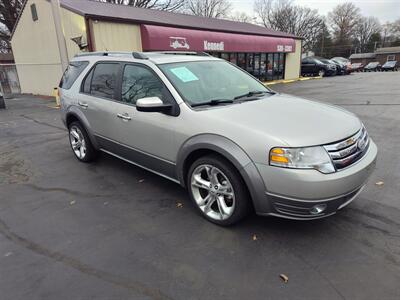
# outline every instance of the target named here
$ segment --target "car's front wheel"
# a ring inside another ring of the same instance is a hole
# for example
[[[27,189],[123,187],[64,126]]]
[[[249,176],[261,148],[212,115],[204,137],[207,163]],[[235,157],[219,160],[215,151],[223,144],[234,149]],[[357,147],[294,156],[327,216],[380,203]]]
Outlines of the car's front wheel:
[[[72,122],[69,127],[69,139],[71,147],[77,159],[82,162],[90,162],[96,158],[96,151],[92,144],[84,127],[78,122]]]
[[[318,73],[318,74],[320,77],[324,77],[326,73],[324,69],[320,69]]]
[[[248,214],[250,206],[250,201],[248,192],[245,184],[235,167],[222,157],[215,155],[209,155],[201,158],[195,161],[190,167],[187,178],[187,185],[190,197],[198,210],[206,219],[216,224],[226,226],[231,225],[239,221]]]

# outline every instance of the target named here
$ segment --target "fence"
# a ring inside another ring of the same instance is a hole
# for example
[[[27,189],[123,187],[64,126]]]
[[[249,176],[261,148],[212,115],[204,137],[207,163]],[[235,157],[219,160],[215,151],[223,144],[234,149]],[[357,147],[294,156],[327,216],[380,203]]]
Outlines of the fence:
[[[21,93],[21,89],[18,75],[17,70],[15,64],[0,64],[0,90],[5,98],[11,97],[16,94],[20,94]]]

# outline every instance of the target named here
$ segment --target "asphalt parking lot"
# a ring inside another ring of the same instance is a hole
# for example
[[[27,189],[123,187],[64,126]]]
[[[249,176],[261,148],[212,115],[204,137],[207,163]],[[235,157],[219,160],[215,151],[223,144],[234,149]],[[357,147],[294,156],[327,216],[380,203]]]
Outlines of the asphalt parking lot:
[[[75,159],[68,144],[67,134],[60,120],[59,113],[50,100],[26,96],[6,100],[8,110],[0,111],[0,299],[184,299],[400,299],[400,151],[400,72],[363,73],[271,86],[277,91],[340,105],[358,115],[363,121],[379,148],[377,167],[364,192],[348,207],[333,217],[321,220],[305,222],[251,216],[235,227],[221,228],[202,219],[191,205],[185,191],[176,184],[104,154],[95,164],[82,164]],[[290,278],[285,284],[280,277],[282,273]]]

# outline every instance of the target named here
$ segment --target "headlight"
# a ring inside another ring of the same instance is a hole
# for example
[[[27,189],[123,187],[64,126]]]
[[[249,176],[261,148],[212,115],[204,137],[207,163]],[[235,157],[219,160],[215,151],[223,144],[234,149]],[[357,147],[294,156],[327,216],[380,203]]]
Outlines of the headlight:
[[[331,161],[330,157],[324,148],[320,146],[315,147],[293,148],[281,148],[279,147],[271,149],[270,153],[269,160],[270,165],[275,166],[288,168],[307,169],[315,169],[323,173],[332,173],[336,171]]]

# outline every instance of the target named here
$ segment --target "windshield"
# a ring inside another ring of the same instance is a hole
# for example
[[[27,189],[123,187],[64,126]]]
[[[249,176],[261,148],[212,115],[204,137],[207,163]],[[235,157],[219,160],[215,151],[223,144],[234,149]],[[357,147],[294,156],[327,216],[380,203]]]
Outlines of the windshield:
[[[235,100],[236,97],[249,93],[260,92],[271,92],[264,85],[237,67],[223,61],[193,61],[191,62],[185,62],[171,63],[158,65],[180,94],[185,101],[192,105],[197,105],[215,100]]]
[[[391,61],[387,62],[383,65],[386,66],[391,67],[395,65],[396,63],[396,61]]]
[[[343,63],[348,63],[349,61],[348,59],[341,57],[336,57],[332,59],[332,60]]]
[[[369,67],[374,67],[378,65],[380,63],[376,62],[371,62],[366,66]]]

